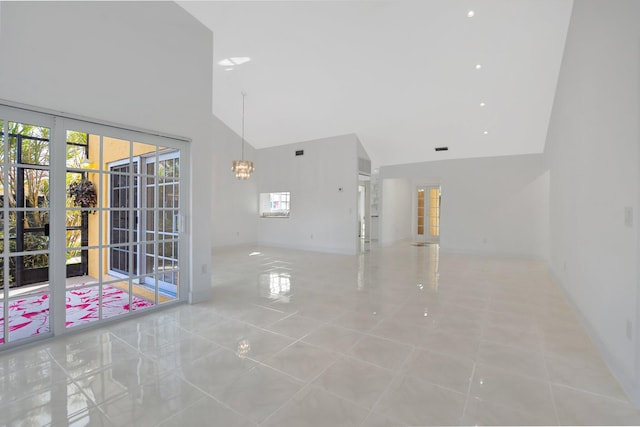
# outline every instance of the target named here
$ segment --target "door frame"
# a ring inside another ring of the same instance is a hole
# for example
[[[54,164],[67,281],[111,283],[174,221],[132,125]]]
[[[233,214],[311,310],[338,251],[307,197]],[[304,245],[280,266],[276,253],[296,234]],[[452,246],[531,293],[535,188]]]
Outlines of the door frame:
[[[140,275],[140,269],[141,253],[135,252],[134,260],[136,268],[130,273],[125,274],[112,269],[111,257],[112,253],[111,248],[107,252],[107,273],[111,276],[122,278],[127,278],[129,274],[136,275]],[[130,171],[126,174],[122,174],[130,178],[140,174],[141,168],[140,156],[135,156],[130,159],[118,160],[107,163],[108,172],[111,173],[113,167],[117,167],[127,165],[131,167],[136,164],[138,173]],[[138,184],[136,190],[136,197],[134,210],[135,214],[133,219],[129,218],[135,223],[135,230],[137,237],[141,236],[140,231],[142,227],[140,217],[137,209],[141,207],[141,195],[140,184]],[[107,196],[107,207],[112,210],[112,192],[111,183],[105,181],[105,187],[108,191]],[[111,210],[107,218],[106,228],[109,234],[112,229]],[[132,207],[127,205],[126,210],[131,212]],[[109,244],[113,244],[108,233]],[[131,249],[127,249],[128,255]]]
[[[181,150],[168,149],[159,151],[156,156],[140,156],[140,160],[139,167],[146,167],[149,162],[155,163],[166,160],[177,159],[182,160]],[[160,280],[158,280],[158,286],[159,290],[175,295],[177,289],[177,285]],[[145,249],[139,256],[138,266],[140,275],[146,275],[146,257],[147,253]],[[138,190],[140,206],[145,209],[149,209],[148,203],[146,199],[146,183],[143,188]],[[147,222],[146,215],[143,215],[138,224],[139,230],[139,236],[146,235],[146,228]],[[155,193],[156,201],[159,201],[158,181],[155,184],[156,189]],[[181,206],[182,189],[180,185],[179,190],[180,192],[178,196],[179,203]],[[150,280],[149,284],[156,285],[156,280],[146,277],[145,280]],[[180,228],[180,218],[177,218],[173,220]],[[156,225],[160,219],[156,215],[155,221]],[[177,258],[170,258],[179,262],[180,254]],[[180,230],[178,230],[178,235],[180,234]],[[183,179],[181,175],[180,181]],[[159,249],[157,245],[156,251]]]
[[[359,173],[358,178],[358,182],[356,194],[356,233],[357,245],[360,253],[368,252],[371,239],[371,176],[363,173]],[[364,222],[362,225],[360,214],[363,209],[364,213]],[[360,188],[364,188],[364,197],[361,197]],[[364,235],[361,235],[361,231],[364,226]]]
[[[52,336],[63,335],[70,332],[65,325],[66,278],[67,274],[66,261],[66,202],[67,190],[65,182],[67,170],[66,159],[66,130],[84,131],[91,134],[132,140],[143,143],[154,144],[158,147],[171,147],[179,150],[184,173],[180,175],[179,226],[179,249],[180,291],[177,299],[166,303],[165,305],[188,301],[191,271],[192,267],[190,261],[191,237],[185,221],[190,215],[191,178],[189,173],[190,155],[189,139],[115,124],[107,122],[6,101],[0,99],[0,117],[3,121],[3,132],[10,122],[15,122],[45,127],[49,129],[49,204],[48,208],[50,229],[49,244],[47,249],[33,253],[46,253],[49,257],[48,291],[42,291],[49,294],[49,330],[14,342],[4,342],[0,347],[0,352]],[[9,233],[10,223],[7,218],[2,226],[4,231],[5,252],[0,253],[0,258],[6,261],[3,280],[6,285],[0,290],[5,297],[2,302],[6,319],[2,332],[4,337],[8,339],[9,327],[9,257],[19,256],[9,250]],[[73,328],[74,332],[83,329],[96,327],[117,319],[110,318],[92,322]],[[138,311],[118,316],[118,320],[142,313]],[[3,145],[2,149],[8,162],[8,149]],[[3,213],[9,213],[8,205],[0,208]],[[148,309],[161,308],[157,305]]]
[[[427,184],[420,184],[415,186],[412,198],[412,237],[416,242],[435,243],[440,243],[440,226],[438,236],[430,236],[429,231],[430,225],[429,227],[430,218],[429,214],[430,208],[430,200],[429,193],[431,189],[436,188],[440,189],[440,197],[441,199],[442,188],[439,183],[431,183]],[[424,232],[422,235],[418,234],[418,207],[419,209],[418,193],[421,189],[425,191],[424,222]],[[441,209],[439,209],[439,217],[441,220]],[[441,203],[439,207],[441,208]]]
[[[3,232],[3,246],[4,250],[0,255],[0,259],[4,267],[3,287],[0,291],[4,295],[1,302],[5,319],[3,323],[3,329],[0,334],[4,340],[0,349],[7,349],[22,344],[24,340],[13,342],[8,341],[10,331],[9,308],[10,301],[24,297],[24,293],[10,298],[11,289],[10,284],[10,258],[15,258],[17,269],[18,259],[23,257],[18,252],[10,250],[10,218],[9,213],[13,210],[4,202],[0,210],[4,218],[2,222]],[[49,174],[48,178],[50,184],[55,180],[55,156],[53,156],[55,135],[55,119],[49,115],[17,108],[7,105],[0,105],[0,117],[3,121],[2,130],[5,142],[9,136],[4,133],[8,128],[9,122],[14,122],[42,127],[49,129],[49,162],[47,166],[36,167],[38,169],[46,169]],[[27,252],[21,252],[24,256],[29,255],[46,254],[48,258],[47,286],[29,294],[30,296],[49,295],[49,300],[53,293],[53,287],[51,282],[53,257],[52,238],[50,233],[47,249]],[[48,330],[34,335],[31,339],[41,339],[52,336],[55,317],[51,312],[47,324]],[[52,202],[56,194],[53,188],[49,184],[49,204],[47,208],[49,224],[54,220]],[[3,144],[2,150],[4,160],[1,165],[11,167],[8,144]],[[8,169],[0,168],[5,177],[3,179],[8,176]],[[16,159],[15,165],[21,164],[20,159]],[[18,231],[16,226],[16,239]],[[6,179],[4,183],[8,186]]]

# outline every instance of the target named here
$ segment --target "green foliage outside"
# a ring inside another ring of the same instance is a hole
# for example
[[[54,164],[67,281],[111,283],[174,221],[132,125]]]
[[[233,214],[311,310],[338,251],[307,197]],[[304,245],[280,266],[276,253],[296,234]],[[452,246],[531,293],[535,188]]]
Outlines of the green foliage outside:
[[[37,210],[24,212],[23,223],[25,230],[44,227],[49,221],[49,167],[39,168],[49,165],[50,153],[49,128],[8,122],[9,137],[1,137],[8,150],[9,164],[5,175],[3,168],[5,152],[4,147],[0,152],[0,192],[3,196],[0,203],[7,203],[9,207],[42,208]],[[46,250],[49,245],[49,237],[42,232],[25,232],[23,238],[24,251]],[[67,167],[80,168],[85,155],[84,146],[67,145]],[[23,256],[24,268],[29,269],[48,267],[48,254]],[[18,216],[15,212],[10,212],[9,219],[10,251],[14,253],[17,249],[16,241],[18,237],[16,223]],[[81,211],[67,210],[66,226],[81,226]],[[70,130],[67,134],[67,141],[87,145],[87,134]],[[70,232],[67,237],[67,247],[81,247],[80,232]],[[18,194],[17,187],[19,180],[18,174],[22,172],[24,177],[24,200],[20,205],[16,199]],[[67,173],[67,187],[75,180],[83,175],[79,173]],[[3,245],[4,229],[0,217],[0,249],[4,249]],[[16,257],[10,257],[11,272],[15,269]],[[21,140],[21,158],[18,159],[18,140]],[[73,207],[73,204],[67,196],[67,207]],[[0,277],[3,277],[3,268],[0,264]],[[67,258],[73,257],[74,253],[68,252]],[[17,164],[25,165],[18,169]],[[0,127],[4,124],[0,121]],[[12,276],[9,282],[13,282]]]

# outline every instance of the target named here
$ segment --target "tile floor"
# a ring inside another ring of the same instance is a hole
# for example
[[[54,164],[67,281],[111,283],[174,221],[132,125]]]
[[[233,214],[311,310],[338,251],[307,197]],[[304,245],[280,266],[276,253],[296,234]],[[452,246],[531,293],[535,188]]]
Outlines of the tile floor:
[[[508,425],[640,424],[640,416],[608,371],[559,290],[550,279],[543,263],[527,260],[440,254],[435,246],[415,247],[407,243],[388,248],[375,248],[363,256],[345,256],[268,248],[242,247],[221,250],[214,258],[214,299],[210,303],[174,307],[131,320],[0,355],[0,425],[193,426],[287,426]]]

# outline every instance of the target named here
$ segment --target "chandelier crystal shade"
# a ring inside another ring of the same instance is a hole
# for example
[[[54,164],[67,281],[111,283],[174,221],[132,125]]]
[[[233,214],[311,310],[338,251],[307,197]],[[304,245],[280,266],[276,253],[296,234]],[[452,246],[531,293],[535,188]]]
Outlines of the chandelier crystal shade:
[[[246,180],[250,178],[251,174],[254,170],[254,165],[252,161],[244,160],[237,160],[233,161],[232,170],[236,173],[236,178],[242,180]]]
[[[235,173],[237,179],[242,180],[246,180],[250,178],[251,174],[254,170],[254,163],[248,160],[244,160],[244,133],[245,111],[245,101],[246,93],[242,91],[242,149],[241,160],[237,160],[233,161],[232,165],[232,169]]]

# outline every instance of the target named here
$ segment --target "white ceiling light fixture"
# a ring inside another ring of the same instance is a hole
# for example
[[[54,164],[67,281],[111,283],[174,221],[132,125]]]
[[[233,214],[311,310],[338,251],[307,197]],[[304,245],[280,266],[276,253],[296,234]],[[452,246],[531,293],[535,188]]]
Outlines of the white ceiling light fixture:
[[[251,59],[250,57],[228,57],[230,58],[225,58],[219,61],[218,60],[218,65],[225,67],[233,67],[235,66],[244,64],[252,60]]]
[[[476,70],[480,70],[482,67],[482,65],[480,64],[476,64],[475,67]]]
[[[235,173],[237,179],[242,180],[248,180],[254,170],[254,164],[252,161],[244,160],[244,134],[245,112],[245,101],[246,93],[241,91],[242,99],[242,132],[241,141],[242,145],[241,160],[237,160],[233,161],[232,165],[232,169]]]
[[[489,132],[485,130],[483,133],[484,135],[488,135],[489,133]]]
[[[485,107],[486,105],[486,103],[484,102],[480,102],[480,107]]]
[[[475,11],[473,10],[469,10],[467,13],[467,17],[470,18],[474,17],[475,15]]]

